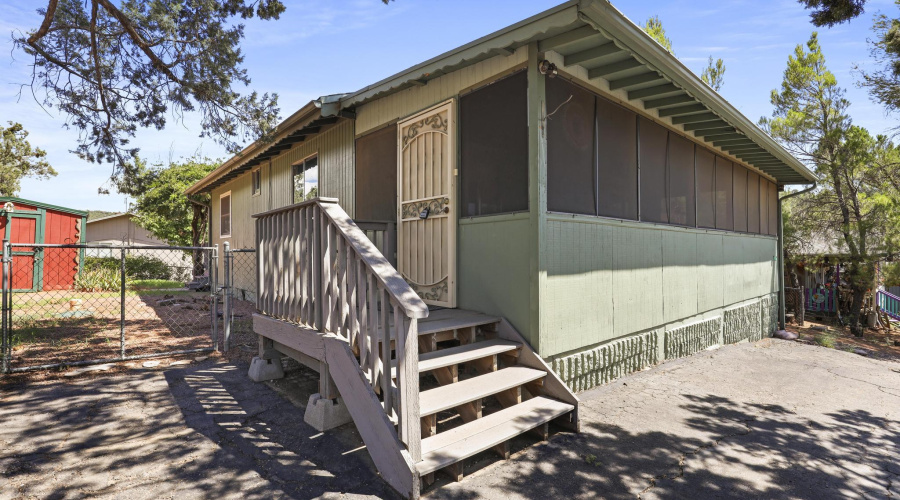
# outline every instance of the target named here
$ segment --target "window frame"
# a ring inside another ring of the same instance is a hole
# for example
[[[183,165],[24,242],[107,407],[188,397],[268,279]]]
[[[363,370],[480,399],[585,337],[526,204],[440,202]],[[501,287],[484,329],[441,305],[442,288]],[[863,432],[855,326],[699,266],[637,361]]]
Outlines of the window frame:
[[[261,194],[262,181],[261,176],[261,167],[256,167],[251,170],[251,190],[252,196],[260,196]]]
[[[233,233],[233,202],[232,191],[230,190],[220,194],[219,199],[219,235],[220,239],[230,238]],[[228,232],[227,234],[223,232],[223,226],[222,222],[223,218],[222,201],[227,196],[229,200],[228,222]]]
[[[316,188],[318,189],[321,185],[319,178],[321,174],[321,165],[318,160],[320,159],[318,151],[316,151],[291,164],[291,171],[290,196],[293,204],[300,203],[308,200],[295,201],[294,197],[296,193],[295,180],[296,175],[295,170],[296,167],[307,164],[305,163],[313,158],[317,158],[316,168],[319,168],[319,172],[317,176]],[[317,197],[322,196],[317,192]],[[310,169],[304,169],[303,172],[305,172]],[[305,190],[305,183],[304,185],[304,192]]]

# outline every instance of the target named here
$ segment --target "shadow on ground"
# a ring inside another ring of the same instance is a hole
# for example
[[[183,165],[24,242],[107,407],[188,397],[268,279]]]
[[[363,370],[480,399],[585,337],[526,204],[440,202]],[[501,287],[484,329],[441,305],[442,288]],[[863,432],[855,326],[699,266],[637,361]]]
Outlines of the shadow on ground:
[[[548,442],[522,452],[515,461],[467,471],[474,475],[462,483],[448,484],[432,493],[433,498],[523,498],[541,500],[553,498],[693,498],[810,498],[887,498],[900,496],[900,420],[877,416],[865,409],[848,408],[820,415],[814,420],[799,416],[786,406],[737,401],[721,396],[677,394],[679,421],[666,430],[636,432],[611,423],[588,410],[583,415],[582,434],[557,434]],[[900,408],[900,393],[895,397],[894,408]],[[664,422],[668,415],[657,415],[657,421]]]
[[[175,495],[179,498],[287,498],[304,499],[343,493],[397,498],[386,484],[380,480],[352,424],[323,434],[303,423],[303,410],[264,384],[254,384],[246,378],[246,367],[211,363],[196,367],[130,374],[123,377],[96,379],[80,383],[35,386],[6,398],[0,417],[6,423],[0,433],[3,451],[0,455],[0,497],[33,496],[44,498],[65,498],[82,495],[145,498]],[[308,386],[309,374],[299,371],[280,384],[288,391]],[[309,394],[296,394],[291,399],[304,400]]]

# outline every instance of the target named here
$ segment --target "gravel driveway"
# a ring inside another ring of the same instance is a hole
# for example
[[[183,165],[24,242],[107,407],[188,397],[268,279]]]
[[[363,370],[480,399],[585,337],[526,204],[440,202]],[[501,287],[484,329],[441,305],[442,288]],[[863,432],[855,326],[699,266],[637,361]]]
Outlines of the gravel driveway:
[[[623,378],[612,384],[581,394],[582,434],[557,433],[546,443],[528,447],[527,439],[516,444],[520,450],[510,461],[498,462],[486,455],[466,469],[468,477],[458,484],[442,480],[425,494],[431,498],[804,498],[900,498],[900,364],[874,360],[835,350],[769,339],[757,343],[726,346]],[[378,477],[352,424],[321,435],[302,422],[302,405],[315,387],[315,378],[303,369],[272,386],[247,381],[245,367],[209,360],[199,365],[5,389],[0,404],[0,498],[303,498],[352,496],[394,497]]]

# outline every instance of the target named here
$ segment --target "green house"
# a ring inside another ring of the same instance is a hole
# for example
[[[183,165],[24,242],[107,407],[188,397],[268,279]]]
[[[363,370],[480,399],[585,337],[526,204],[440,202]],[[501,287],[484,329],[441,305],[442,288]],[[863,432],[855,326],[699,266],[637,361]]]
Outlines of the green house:
[[[395,305],[390,325],[419,325],[419,363],[428,364],[444,344],[457,349],[480,337],[520,342],[518,363],[548,372],[542,390],[523,382],[526,403],[541,395],[573,405],[569,421],[577,426],[577,392],[665,360],[685,356],[713,346],[767,337],[777,329],[781,285],[779,192],[787,185],[813,184],[815,177],[808,169],[607,1],[571,1],[348,94],[325,96],[306,105],[280,124],[274,141],[252,144],[187,191],[212,194],[212,243],[258,249],[260,268],[255,276],[235,277],[259,289],[257,332],[262,335],[261,360],[293,350],[265,318],[345,337],[384,408],[386,385],[354,340],[365,336],[360,298],[400,290],[368,310],[370,319]],[[455,448],[447,460],[434,462],[435,430],[424,411],[426,390],[413,409],[395,400],[398,447],[409,456],[414,484],[385,477],[404,494],[417,496],[419,481],[439,468],[452,468],[469,453]],[[353,264],[354,252],[365,253],[340,220],[343,212],[375,245],[392,273],[377,272],[374,287]],[[303,275],[306,252],[315,250],[339,256],[322,270]],[[306,297],[322,282],[324,315],[306,314]],[[393,336],[386,357],[403,370],[402,343]],[[339,368],[300,349],[307,363],[333,373]],[[338,232],[338,239],[316,239],[319,226]],[[403,401],[417,397],[404,391],[399,377],[394,387]],[[437,380],[444,387],[463,382],[451,375]],[[404,418],[422,419],[422,435],[416,430]],[[480,418],[459,410],[467,426]],[[411,304],[420,300],[430,311],[421,313]],[[471,320],[476,313],[492,320],[486,324]],[[369,358],[383,344],[370,343]],[[344,287],[358,292],[344,300]],[[387,275],[404,280],[402,288]]]

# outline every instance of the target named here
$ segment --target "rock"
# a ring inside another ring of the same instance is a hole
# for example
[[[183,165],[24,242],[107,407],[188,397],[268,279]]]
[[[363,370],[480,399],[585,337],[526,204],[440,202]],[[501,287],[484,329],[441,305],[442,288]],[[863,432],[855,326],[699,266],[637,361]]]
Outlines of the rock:
[[[785,340],[795,340],[800,336],[796,333],[784,330],[779,330],[774,333],[774,337],[779,338]]]
[[[172,362],[168,365],[171,366],[186,365],[191,363],[191,360],[177,360]]]
[[[157,306],[163,307],[168,306],[175,306],[180,305],[178,300],[174,298],[166,298],[168,299],[164,299],[157,302]]]
[[[820,325],[815,325],[817,326],[812,326],[811,329],[815,331],[827,332],[828,330],[828,328],[824,326]]]
[[[199,356],[194,358],[194,361],[199,363],[204,361],[209,358],[207,357],[209,356]]]
[[[93,371],[106,371],[112,368],[113,368],[113,364],[106,363],[108,364],[103,364],[99,365],[89,366],[83,369],[82,371],[86,372]]]
[[[151,368],[156,367],[160,365],[160,361],[156,360],[150,360],[152,361],[148,361],[144,362],[142,366],[147,368]]]
[[[870,354],[869,351],[862,349],[858,348],[853,350],[854,353],[863,356],[867,356]]]

